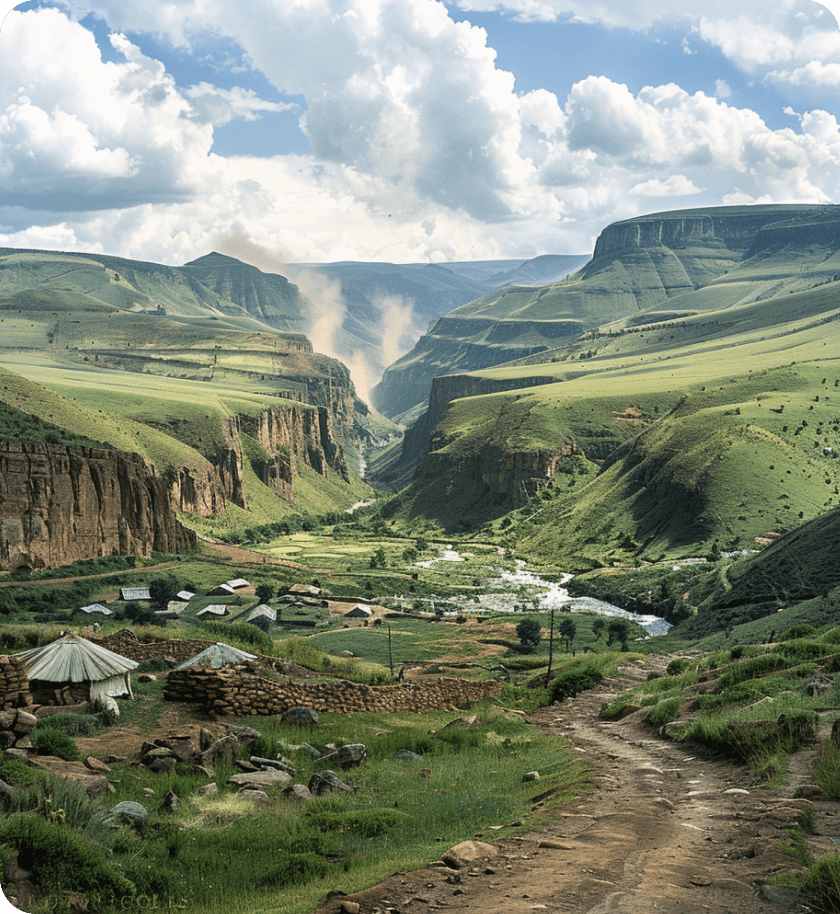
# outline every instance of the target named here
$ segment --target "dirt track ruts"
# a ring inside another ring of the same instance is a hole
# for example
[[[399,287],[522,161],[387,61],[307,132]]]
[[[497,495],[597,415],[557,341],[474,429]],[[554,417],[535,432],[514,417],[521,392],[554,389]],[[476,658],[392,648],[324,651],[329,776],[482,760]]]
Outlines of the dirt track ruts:
[[[586,797],[552,811],[552,822],[537,831],[495,842],[498,853],[472,862],[458,871],[433,865],[411,873],[399,874],[364,892],[329,899],[315,914],[340,914],[345,901],[359,903],[359,914],[414,914],[431,911],[512,914],[541,911],[581,914],[650,914],[657,911],[684,914],[746,914],[809,910],[798,902],[795,891],[768,883],[773,873],[797,871],[795,860],[776,849],[808,800],[789,800],[791,790],[756,789],[747,768],[725,760],[709,758],[685,745],[660,738],[638,713],[618,722],[602,722],[598,716],[602,704],[656,672],[663,673],[668,658],[650,658],[623,666],[615,678],[580,696],[529,714],[529,720],[544,730],[564,735],[593,766],[593,789]],[[836,802],[813,802],[818,834],[808,840],[817,853],[837,849],[829,835],[840,832]],[[493,841],[494,831],[483,829],[480,841]]]

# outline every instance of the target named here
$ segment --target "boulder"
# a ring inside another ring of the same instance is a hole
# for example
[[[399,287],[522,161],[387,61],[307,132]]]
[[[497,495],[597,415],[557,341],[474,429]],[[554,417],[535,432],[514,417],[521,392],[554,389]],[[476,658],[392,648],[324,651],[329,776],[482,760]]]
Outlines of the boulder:
[[[334,771],[330,770],[326,770],[321,772],[316,772],[310,779],[308,786],[310,793],[315,796],[320,796],[326,793],[334,792],[339,793],[352,793],[357,789],[349,785],[340,780]]]
[[[10,748],[14,745],[16,737],[14,733],[8,730],[0,730],[0,750],[4,750]]]
[[[218,761],[224,759],[233,760],[236,756],[239,746],[239,742],[236,736],[229,735],[213,742],[209,748],[202,753],[201,758],[202,764],[213,764]]]
[[[170,788],[164,796],[161,803],[161,807],[169,811],[174,811],[180,804],[180,799]]]
[[[265,804],[270,802],[270,799],[267,793],[263,790],[256,788],[247,788],[240,791],[239,795],[253,800]]]
[[[22,710],[18,710],[16,716],[15,721],[12,727],[15,733],[22,735],[28,734],[33,730],[37,723],[37,719],[34,715]]]
[[[267,788],[278,786],[286,786],[292,782],[292,777],[287,772],[276,770],[262,770],[253,772],[243,772],[233,775],[228,779],[228,783],[233,784],[243,789],[256,789],[263,790]]]
[[[148,812],[145,807],[138,803],[133,801],[123,801],[111,808],[110,813],[111,818],[117,819],[121,819],[137,826],[142,826],[148,818]]]
[[[143,758],[144,762],[150,762],[156,759],[163,758],[169,758],[173,757],[173,753],[171,749],[167,747],[157,746],[155,748],[151,749],[143,754]]]
[[[162,758],[155,758],[148,767],[151,772],[158,773],[171,773],[177,767],[178,761],[173,757],[164,757]]]
[[[422,761],[423,756],[416,753],[410,750],[404,749],[399,749],[394,756],[395,760]]]
[[[299,784],[294,784],[284,789],[283,794],[284,798],[290,801],[297,802],[305,802],[309,801],[313,798],[311,792],[305,785]]]
[[[295,770],[294,766],[287,760],[282,758],[278,759],[269,759],[251,755],[250,762],[258,768],[270,768],[285,771],[292,774]]]
[[[15,748],[22,750],[29,750],[33,748],[33,745],[30,738],[29,733],[18,738],[15,743]]]
[[[195,790],[196,794],[200,796],[212,795],[216,795],[218,792],[218,788],[216,782],[211,782],[200,787]]]
[[[85,766],[92,771],[104,774],[110,773],[111,770],[109,766],[103,762],[93,757],[87,757],[84,761]]]
[[[540,775],[538,771],[530,771],[523,774],[522,779],[523,782],[530,782],[540,780]]]
[[[344,770],[353,767],[357,767],[366,756],[366,747],[362,744],[350,744],[338,748],[331,752],[322,756],[323,760],[336,764]]]
[[[294,706],[283,712],[282,718],[285,723],[298,726],[308,726],[312,727],[317,725],[319,721],[318,713],[313,709],[301,706]]]

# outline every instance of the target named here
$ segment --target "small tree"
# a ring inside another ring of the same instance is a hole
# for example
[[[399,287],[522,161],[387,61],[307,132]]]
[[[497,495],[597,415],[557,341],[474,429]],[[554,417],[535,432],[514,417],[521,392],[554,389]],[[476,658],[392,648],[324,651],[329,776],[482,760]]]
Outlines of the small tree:
[[[369,563],[370,568],[374,568],[385,567],[387,563],[387,556],[384,547],[380,547],[371,555]]]
[[[267,603],[272,598],[274,591],[272,587],[265,583],[261,583],[255,589],[255,593],[260,603]]]
[[[149,585],[149,593],[151,602],[160,610],[165,610],[169,602],[174,599],[177,594],[176,586],[170,581],[158,578],[151,581]]]
[[[541,627],[539,623],[531,619],[523,619],[516,625],[516,634],[520,641],[520,646],[523,653],[531,653],[535,651],[541,640]]]
[[[416,561],[418,557],[418,553],[417,549],[412,546],[408,546],[403,550],[402,554],[402,558],[405,563],[410,564]]]
[[[576,633],[576,623],[571,619],[567,618],[562,620],[559,626],[559,633],[566,643],[566,649],[567,651],[571,650]]]
[[[595,639],[598,640],[604,632],[605,626],[605,622],[603,618],[599,617],[593,621],[592,628],[592,633]]]
[[[626,621],[622,619],[616,619],[610,622],[607,630],[608,638],[608,644],[612,645],[615,641],[619,641],[624,650],[626,647],[629,635]]]

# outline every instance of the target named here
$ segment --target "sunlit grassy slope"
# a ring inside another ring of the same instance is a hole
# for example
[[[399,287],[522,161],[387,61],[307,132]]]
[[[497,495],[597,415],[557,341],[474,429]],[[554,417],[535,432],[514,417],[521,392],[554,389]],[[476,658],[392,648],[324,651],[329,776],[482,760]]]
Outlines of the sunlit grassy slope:
[[[481,379],[521,380],[524,389],[454,401],[438,429],[422,472],[392,507],[397,517],[429,515],[449,529],[457,529],[460,518],[490,521],[518,506],[515,534],[535,553],[558,560],[592,564],[632,556],[654,557],[750,546],[763,532],[790,529],[837,504],[840,468],[834,457],[840,446],[840,283],[830,282],[812,289],[638,327],[607,327],[541,357],[476,373]],[[493,475],[514,471],[526,455],[556,455],[574,442],[586,457],[561,460],[549,490],[528,502],[500,496]],[[556,378],[556,382],[524,390],[531,377]]]

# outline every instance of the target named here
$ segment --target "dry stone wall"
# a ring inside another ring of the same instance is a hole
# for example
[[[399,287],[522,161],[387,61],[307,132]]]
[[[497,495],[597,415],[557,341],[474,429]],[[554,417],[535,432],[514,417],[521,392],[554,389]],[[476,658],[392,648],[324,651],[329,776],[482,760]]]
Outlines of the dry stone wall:
[[[29,681],[22,661],[12,656],[0,655],[0,710],[31,706],[33,701],[29,688]]]
[[[245,665],[218,671],[183,670],[169,673],[164,698],[175,701],[197,702],[203,705],[207,711],[217,716],[264,716],[278,714],[292,707],[305,706],[318,711],[343,713],[370,712],[398,712],[423,713],[428,711],[465,708],[476,702],[500,696],[501,686],[496,682],[483,682],[446,678],[420,683],[405,683],[388,686],[370,686],[348,682],[311,684],[300,682],[279,683],[263,678]]]

